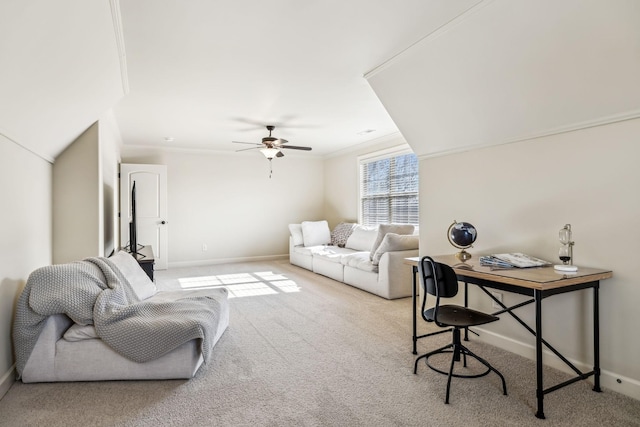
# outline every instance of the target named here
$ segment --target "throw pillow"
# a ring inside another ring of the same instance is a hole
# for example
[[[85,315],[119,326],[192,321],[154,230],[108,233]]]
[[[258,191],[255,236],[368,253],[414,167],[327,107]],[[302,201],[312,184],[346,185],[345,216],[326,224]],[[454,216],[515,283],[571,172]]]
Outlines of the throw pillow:
[[[337,225],[331,233],[331,244],[340,247],[344,247],[356,224],[354,223],[344,223],[344,222]]]
[[[370,258],[372,260],[375,253],[378,247],[379,247],[387,233],[393,233],[401,235],[409,235],[413,234],[414,226],[409,224],[380,224],[378,230],[378,234],[376,239],[371,249]]]
[[[352,249],[358,251],[370,251],[373,244],[376,238],[377,234],[377,228],[359,225],[356,225],[354,228],[345,245],[346,248]]]
[[[326,220],[320,221],[303,221],[301,225],[304,245],[306,247],[323,245],[327,245],[331,243],[330,229]]]
[[[124,251],[120,251],[109,258],[128,280],[139,299],[142,300],[146,299],[152,296],[157,292],[157,288],[130,253]]]
[[[419,245],[419,235],[401,235],[393,233],[387,233],[373,256],[372,264],[378,265],[383,254],[387,252],[418,249]]]
[[[300,246],[304,244],[302,229],[302,228],[301,224],[289,224],[289,229],[291,234],[293,246]]]

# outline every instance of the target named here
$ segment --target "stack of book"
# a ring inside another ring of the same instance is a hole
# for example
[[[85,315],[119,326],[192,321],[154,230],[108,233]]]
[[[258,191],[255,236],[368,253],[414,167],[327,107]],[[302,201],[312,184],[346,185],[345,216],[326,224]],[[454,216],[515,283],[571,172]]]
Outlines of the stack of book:
[[[522,268],[539,267],[550,265],[552,264],[547,261],[528,255],[521,253],[505,253],[501,254],[494,254],[480,257],[480,264],[484,266],[488,266],[494,269]]]

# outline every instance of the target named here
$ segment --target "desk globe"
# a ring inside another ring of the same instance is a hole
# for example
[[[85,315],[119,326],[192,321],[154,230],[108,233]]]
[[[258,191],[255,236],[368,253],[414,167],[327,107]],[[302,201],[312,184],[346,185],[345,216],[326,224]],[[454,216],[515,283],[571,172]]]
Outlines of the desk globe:
[[[448,229],[447,236],[450,243],[455,247],[462,250],[455,255],[459,260],[463,262],[471,258],[473,256],[464,250],[470,248],[475,241],[477,236],[477,232],[475,228],[472,224],[465,222],[458,222],[454,220]]]

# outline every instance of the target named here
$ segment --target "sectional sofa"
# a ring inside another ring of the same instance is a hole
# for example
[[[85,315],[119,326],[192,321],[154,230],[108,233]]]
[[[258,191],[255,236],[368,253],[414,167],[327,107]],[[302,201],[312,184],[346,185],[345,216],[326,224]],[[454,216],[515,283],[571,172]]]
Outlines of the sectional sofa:
[[[346,284],[388,299],[395,299],[411,296],[412,290],[411,268],[403,262],[405,258],[418,256],[419,237],[413,225],[388,224],[372,227],[351,223],[340,223],[331,231],[327,221],[305,221],[299,224],[290,224],[290,263]]]

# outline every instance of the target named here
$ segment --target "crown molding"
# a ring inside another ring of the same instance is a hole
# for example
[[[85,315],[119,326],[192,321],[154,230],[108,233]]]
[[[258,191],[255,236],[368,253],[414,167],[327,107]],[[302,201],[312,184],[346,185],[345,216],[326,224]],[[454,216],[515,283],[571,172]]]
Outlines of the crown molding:
[[[400,146],[400,144],[406,144],[406,141],[403,136],[399,131],[397,131],[392,133],[372,139],[365,141],[361,143],[338,150],[323,156],[324,159],[328,159],[356,152],[376,145],[385,143],[390,142],[398,142]]]
[[[239,156],[246,155],[246,152],[240,152],[229,150],[224,150],[216,149],[183,147],[167,146],[157,146],[137,144],[122,144],[120,147],[121,150],[143,150],[157,152],[167,152],[189,154],[218,155]],[[320,156],[312,153],[302,154],[297,154],[290,150],[285,152],[287,158],[323,158]],[[259,147],[256,147],[256,153]]]
[[[308,157],[327,159],[344,155],[355,152],[378,145],[391,142],[397,142],[397,145],[408,144],[399,131],[392,133],[362,142],[324,155],[311,153],[297,154],[290,150],[286,151],[286,157]],[[241,152],[211,148],[175,147],[177,146],[161,145],[127,144],[123,144],[119,147],[123,150],[143,150],[161,152],[172,152],[189,154],[226,155],[245,155],[246,151]]]
[[[403,50],[383,62],[363,75],[365,79],[369,79],[390,66],[407,55],[417,46],[424,43],[430,43],[456,27],[487,6],[496,0],[480,0],[480,1],[462,12],[429,34],[413,43]]]
[[[423,154],[418,156],[419,160],[443,156],[486,148],[497,146],[510,144],[532,140],[596,127],[604,126],[620,122],[638,119],[640,118],[640,110],[633,110],[628,112],[618,114],[587,121],[575,123],[546,130],[528,135],[491,143],[485,143],[475,144]]]
[[[126,54],[123,31],[122,20],[120,10],[119,0],[109,0],[111,12],[115,38],[120,66],[121,80],[124,95],[129,94],[129,87]]]
[[[52,157],[38,152],[31,148],[26,145],[19,142],[15,139],[8,135],[4,129],[0,128],[0,137],[1,137],[34,155],[51,164],[55,163],[55,159]]]

